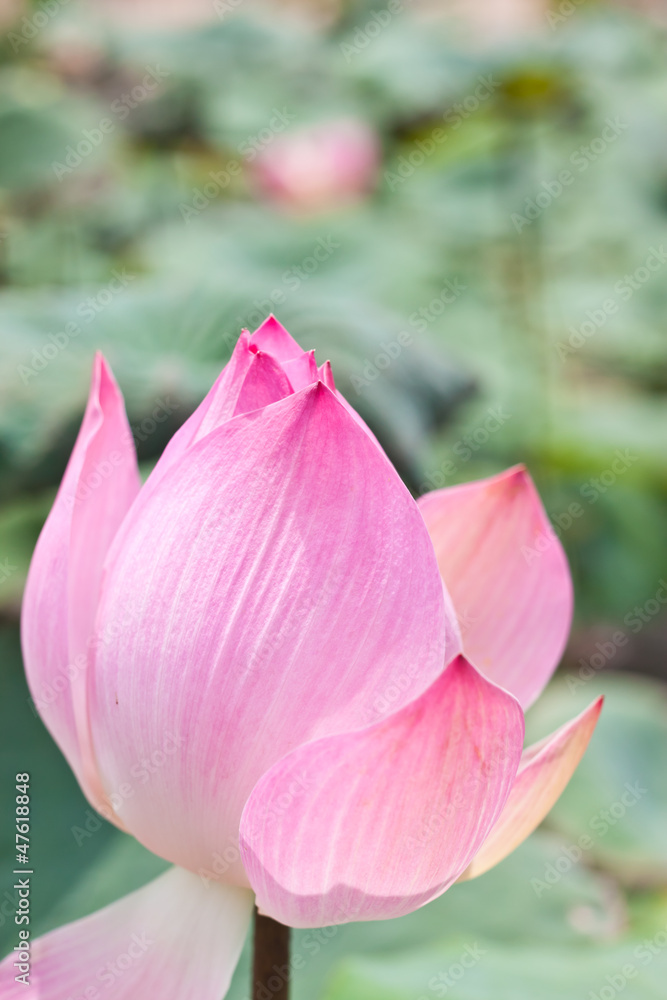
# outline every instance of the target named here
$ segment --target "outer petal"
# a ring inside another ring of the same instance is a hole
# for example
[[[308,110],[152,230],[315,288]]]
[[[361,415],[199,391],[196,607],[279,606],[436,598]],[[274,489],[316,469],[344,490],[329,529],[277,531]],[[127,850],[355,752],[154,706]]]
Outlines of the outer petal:
[[[87,697],[87,661],[92,649],[105,639],[94,627],[101,584],[103,562],[111,542],[137,494],[140,486],[134,447],[122,397],[104,358],[97,354],[86,413],[65,476],[34,553],[25,592],[22,617],[22,636],[25,665],[32,696],[49,730],[67,758],[88,797],[98,806],[105,803],[90,742]]]
[[[594,730],[602,707],[603,698],[599,698],[577,717],[544,740],[526,749],[510,796],[498,821],[463,877],[468,880],[482,874],[500,862],[525,840],[549,812],[564,790],[584,754]]]
[[[215,855],[236,848],[241,811],[254,784],[280,757],[309,739],[364,726],[422,693],[443,670],[448,623],[434,553],[419,511],[391,466],[321,382],[277,403],[230,421],[190,450],[126,527],[109,560],[100,625],[115,619],[117,606],[130,599],[135,610],[135,626],[112,636],[97,652],[93,716],[97,752],[109,789],[130,782],[138,761],[160,753],[160,766],[136,795],[128,795],[119,810],[130,831],[155,852],[188,868],[210,867]],[[165,733],[179,749],[164,753]]]
[[[4,1000],[31,997],[40,1000],[60,1000],[103,996],[111,1000],[219,1000],[226,994],[248,930],[253,903],[252,894],[242,889],[214,884],[207,889],[197,875],[174,868],[143,888],[96,913],[39,938],[31,946],[30,987],[16,981],[15,955],[10,953],[0,966],[0,993]]]
[[[465,869],[500,814],[519,766],[524,729],[522,711],[514,698],[486,680],[459,656],[424,695],[386,720],[360,732],[334,736],[303,746],[281,760],[258,782],[246,806],[240,827],[243,860],[261,910],[288,925],[302,927],[402,916],[444,892]]]
[[[565,554],[551,527],[531,478],[523,467],[517,467],[495,477],[426,494],[418,502],[434,545],[440,570],[457,610],[466,656],[491,679],[514,694],[525,709],[537,698],[552,674],[562,654],[570,626],[572,614],[572,586]]]

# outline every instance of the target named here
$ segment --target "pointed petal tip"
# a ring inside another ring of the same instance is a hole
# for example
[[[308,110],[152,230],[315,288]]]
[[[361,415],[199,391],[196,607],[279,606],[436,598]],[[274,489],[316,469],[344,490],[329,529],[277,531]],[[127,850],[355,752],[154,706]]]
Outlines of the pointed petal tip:
[[[540,504],[538,492],[532,477],[525,464],[519,463],[487,479],[486,484],[487,488],[512,495],[512,491],[518,491],[524,490],[534,495]]]
[[[286,329],[279,321],[273,313],[269,313],[266,317],[252,333],[250,336],[253,337],[260,333],[272,331],[283,333],[289,333]]]
[[[523,710],[520,701],[512,691],[506,688],[497,680],[487,677],[483,671],[477,668],[475,664],[463,653],[458,653],[447,665],[446,670],[459,674],[463,678],[478,678],[484,683],[488,684],[500,690],[517,705],[523,715]]]
[[[106,415],[110,407],[120,404],[124,408],[124,399],[120,388],[109,363],[100,349],[95,352],[89,395],[88,406],[99,409],[101,415]]]
[[[288,361],[300,356],[304,353],[300,346],[283,325],[271,313],[267,318],[251,335],[251,341],[266,348],[280,363]]]
[[[320,378],[324,383],[332,392],[336,393],[336,388],[331,363],[327,359],[319,369]]]
[[[103,352],[99,349],[97,349],[94,356],[93,367],[93,377],[101,380],[105,379],[116,385],[116,380],[111,366]]]
[[[541,741],[526,748],[513,786],[503,812],[480,850],[458,881],[463,881],[477,877],[494,867],[516,849],[539,825],[561,796],[584,755],[596,727],[604,699],[600,696],[578,715]]]
[[[528,470],[522,463],[489,478],[435,490],[420,497],[418,503],[434,545],[442,577],[462,620],[463,645],[472,662],[498,683],[518,695],[525,709],[536,700],[561,658],[569,634],[574,598],[567,558]]]

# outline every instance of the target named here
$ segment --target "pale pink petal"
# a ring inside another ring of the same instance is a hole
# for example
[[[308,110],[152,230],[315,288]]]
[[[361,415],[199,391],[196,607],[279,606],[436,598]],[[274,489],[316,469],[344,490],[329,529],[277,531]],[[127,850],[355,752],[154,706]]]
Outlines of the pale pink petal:
[[[212,883],[207,887],[197,875],[175,867],[146,886],[102,910],[32,941],[29,986],[15,979],[22,971],[14,966],[16,955],[11,953],[0,965],[0,994],[4,1000],[18,1000],[24,996],[36,1000],[98,1000],[103,997],[115,1000],[220,1000],[226,994],[249,927],[253,903],[252,894],[246,890]]]
[[[522,466],[488,479],[440,490],[422,496],[418,502],[434,545],[440,571],[456,608],[466,656],[489,678],[513,693],[525,709],[538,697],[557,666],[569,632],[572,614],[572,587],[566,556],[552,529],[531,478]]]
[[[156,853],[189,868],[210,867],[213,856],[236,848],[241,811],[254,784],[280,757],[309,739],[368,725],[412,700],[433,683],[454,651],[444,648],[450,629],[432,545],[416,505],[388,461],[320,381],[290,397],[226,423],[191,449],[126,525],[109,559],[100,624],[116,619],[117,608],[130,601],[135,616],[132,628],[119,631],[97,652],[93,715],[96,750],[109,789],[130,781],[133,766],[157,753],[161,763],[136,795],[127,795],[118,811],[133,834]],[[244,878],[240,862],[228,877]]]
[[[403,916],[444,892],[463,872],[493,826],[506,801],[520,761],[524,729],[523,714],[516,699],[480,676],[461,656],[456,658],[426,693],[388,719],[362,731],[333,736],[302,746],[276,764],[256,785],[244,810],[241,826],[242,857],[261,911],[290,926],[306,927]]]
[[[500,862],[525,840],[546,816],[561,795],[584,754],[594,730],[602,707],[601,697],[578,716],[544,740],[526,749],[513,787],[501,816],[464,875],[465,880],[482,874]]]
[[[59,491],[35,549],[24,596],[22,619],[22,639],[26,672],[33,699],[47,727],[62,750],[92,803],[105,804],[90,741],[87,698],[88,661],[92,650],[106,639],[104,634],[96,631],[95,619],[101,584],[103,563],[112,540],[140,489],[135,451],[121,394],[106,363],[100,354],[96,357],[90,394],[82,426]],[[122,611],[117,609],[116,627]]]

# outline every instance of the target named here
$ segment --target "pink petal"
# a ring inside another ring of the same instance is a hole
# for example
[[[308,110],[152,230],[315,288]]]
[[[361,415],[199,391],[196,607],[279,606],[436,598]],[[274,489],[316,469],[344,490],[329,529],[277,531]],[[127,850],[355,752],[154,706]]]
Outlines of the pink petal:
[[[89,398],[81,428],[62,483],[35,550],[26,587],[22,617],[22,636],[25,665],[32,696],[47,727],[67,758],[89,799],[98,806],[106,804],[92,749],[88,721],[87,664],[93,648],[106,640],[104,634],[95,630],[95,618],[100,591],[103,563],[112,540],[140,488],[134,445],[120,392],[104,359],[97,354]]]
[[[269,354],[259,351],[253,355],[253,359],[239,392],[234,411],[234,416],[249,412],[269,405],[293,393],[293,388],[287,375],[275,359]]]
[[[250,348],[250,336],[247,331],[243,331],[236,344],[229,362],[223,369],[210,391],[197,409],[173,436],[148,480],[150,493],[169,468],[177,463],[184,454],[194,443],[223,422],[233,416],[240,391],[249,369],[256,355]]]
[[[37,996],[38,1000],[59,1000],[103,997],[114,1000],[218,1000],[226,994],[246,936],[253,905],[252,894],[243,889],[211,883],[208,888],[198,876],[175,867],[144,887],[92,915],[58,929],[32,942],[29,987],[15,980],[22,970],[14,968],[15,954],[10,954],[0,965],[0,995],[6,1000]]]
[[[293,388],[281,365],[270,355],[250,344],[250,337],[247,331],[243,331],[236,345],[230,360],[201,404],[171,439],[143,488],[137,507],[142,508],[158,486],[165,474],[181,460],[185,453],[201,440],[224,423],[242,413],[254,410],[292,394]]]
[[[274,316],[270,315],[251,336],[251,343],[271,354],[281,362],[292,380],[295,391],[305,386],[314,380],[309,369],[308,374],[309,378],[306,382],[303,377],[295,376],[297,380],[292,379],[293,366],[303,372],[305,363],[304,358],[312,354],[305,355],[300,346]],[[327,360],[319,370],[319,377],[331,390],[336,392],[337,397],[356,422],[379,448],[381,447],[375,436],[362,418],[339,391],[335,389],[334,378],[330,364]]]
[[[326,361],[319,369],[319,377],[332,392],[336,392],[334,378],[330,362]],[[343,401],[343,397],[341,396],[341,401]]]
[[[269,353],[281,363],[287,362],[301,356],[304,352],[300,346],[274,316],[270,315],[250,337],[251,343],[261,350]]]
[[[600,698],[589,706],[585,711],[544,740],[526,749],[510,796],[498,821],[463,877],[468,880],[482,874],[500,862],[525,840],[528,836],[543,820],[563,792],[585,752],[598,720],[604,699]]]
[[[303,353],[299,356],[288,361],[282,363],[282,367],[289,378],[294,390],[297,391],[311,384],[316,381],[321,377],[316,363],[314,350]]]
[[[130,783],[132,790],[118,809],[129,830],[156,853],[196,871],[228,848],[234,858],[242,809],[254,784],[281,756],[310,739],[367,725],[420,695],[441,672],[446,661],[446,635],[451,634],[434,553],[419,510],[390,464],[321,382],[279,402],[226,423],[189,451],[127,523],[109,559],[100,624],[116,620],[118,608],[129,601],[135,612],[133,628],[117,631],[96,655],[93,716],[96,749],[109,789]],[[138,761],[160,760],[142,787],[131,778]],[[245,879],[239,862],[228,877]]]
[[[301,747],[277,763],[256,785],[246,806],[240,826],[243,860],[261,911],[292,927],[312,927],[357,920],[394,918],[408,913],[444,892],[465,869],[501,813],[519,765],[524,731],[523,714],[515,699],[485,679],[460,656],[422,696],[386,720],[362,731],[328,737]]]
[[[569,631],[572,614],[572,586],[566,558],[552,528],[530,477],[523,467],[517,467],[492,478],[429,493],[418,501],[434,545],[439,567],[458,614],[465,654],[485,675],[514,694],[525,709],[539,696],[560,660]]]

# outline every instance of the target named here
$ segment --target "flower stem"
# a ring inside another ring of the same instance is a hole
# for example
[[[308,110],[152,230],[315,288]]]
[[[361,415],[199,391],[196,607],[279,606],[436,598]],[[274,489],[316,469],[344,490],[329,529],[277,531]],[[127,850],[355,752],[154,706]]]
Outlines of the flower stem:
[[[252,982],[252,1000],[289,1000],[290,960],[290,928],[279,923],[255,910]]]

